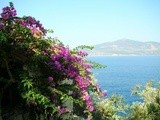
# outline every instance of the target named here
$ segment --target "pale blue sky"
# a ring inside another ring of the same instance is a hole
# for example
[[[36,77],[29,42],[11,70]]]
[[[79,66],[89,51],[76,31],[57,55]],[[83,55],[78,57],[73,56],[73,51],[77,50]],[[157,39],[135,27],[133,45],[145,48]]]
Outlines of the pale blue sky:
[[[61,40],[65,45],[69,45],[70,47],[74,47],[80,45],[93,45],[101,43],[110,41],[114,41],[123,38],[127,38],[140,41],[155,41],[160,42],[160,0],[12,0],[15,6],[17,10],[18,16],[22,16],[24,15],[28,16],[32,16],[41,21],[45,28],[53,29],[54,31],[53,36]],[[0,9],[8,4],[11,0],[0,0]]]

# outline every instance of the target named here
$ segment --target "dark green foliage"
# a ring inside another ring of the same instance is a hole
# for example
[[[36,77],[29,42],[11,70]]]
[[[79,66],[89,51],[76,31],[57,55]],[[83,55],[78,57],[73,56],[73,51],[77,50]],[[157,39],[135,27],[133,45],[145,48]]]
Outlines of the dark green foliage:
[[[41,23],[32,17],[16,17],[16,12],[12,3],[10,3],[10,6],[3,8],[0,20],[0,87],[0,99],[1,111],[2,119],[7,120],[12,119],[17,115],[21,115],[21,119],[32,120],[37,120],[42,118],[48,120],[74,119],[88,118],[92,118],[93,105],[90,97],[89,90],[93,89],[92,92],[99,93],[96,88],[91,75],[90,69],[92,65],[88,63],[84,58],[88,55],[79,50],[92,47],[84,46],[78,47],[74,50],[70,50],[69,48],[64,46],[63,43],[56,39],[48,38],[45,36],[47,31],[43,27]],[[48,30],[48,32],[53,32],[52,30]]]

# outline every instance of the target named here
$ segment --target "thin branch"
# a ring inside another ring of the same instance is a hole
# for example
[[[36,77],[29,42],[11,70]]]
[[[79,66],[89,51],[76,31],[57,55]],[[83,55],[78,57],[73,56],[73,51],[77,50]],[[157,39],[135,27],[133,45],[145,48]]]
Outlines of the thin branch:
[[[10,79],[2,89],[2,91],[5,91],[11,84],[16,82],[12,75],[11,71],[10,71],[7,59],[2,59],[4,60],[7,72],[10,78]]]
[[[7,71],[8,74],[10,78],[10,81],[15,82],[15,81],[9,68],[8,61],[5,59],[4,59]]]

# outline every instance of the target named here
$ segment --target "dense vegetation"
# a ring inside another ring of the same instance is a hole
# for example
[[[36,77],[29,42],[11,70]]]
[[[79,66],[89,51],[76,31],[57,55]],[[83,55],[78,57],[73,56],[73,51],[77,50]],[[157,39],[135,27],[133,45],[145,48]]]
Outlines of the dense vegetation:
[[[0,88],[1,92],[0,96],[1,102],[1,114],[3,119],[12,119],[11,116],[22,113],[23,115],[27,113],[29,118],[34,120],[39,118],[59,120],[62,119],[83,118],[90,119],[92,118],[92,113],[94,110],[94,104],[92,101],[92,93],[96,94],[98,99],[102,94],[100,90],[95,83],[90,70],[94,65],[86,61],[85,57],[87,54],[78,48],[83,48],[86,46],[82,46],[71,51],[68,47],[66,47],[59,41],[53,38],[47,38],[45,35],[47,34],[47,30],[43,27],[41,23],[34,18],[30,16],[25,16],[21,18],[16,16],[16,11],[12,3],[10,3],[10,6],[4,7],[1,14],[0,25]]]
[[[16,10],[11,2],[10,6],[4,7],[1,14],[0,23],[0,103],[1,115],[3,120],[12,120],[16,119],[29,120],[70,120],[74,119],[76,120],[80,119],[95,120],[156,120],[160,119],[160,87],[154,88],[150,81],[142,90],[138,85],[134,90],[134,94],[140,95],[144,102],[137,102],[130,106],[124,104],[122,97],[115,95],[109,98],[104,97],[106,94],[102,92],[94,80],[94,78],[90,70],[93,68],[97,68],[101,67],[100,65],[86,60],[87,53],[81,50],[84,48],[92,48],[87,46],[81,46],[71,50],[65,46],[57,39],[46,37],[47,33],[52,31],[44,29],[41,23],[31,16],[17,17],[16,14]]]

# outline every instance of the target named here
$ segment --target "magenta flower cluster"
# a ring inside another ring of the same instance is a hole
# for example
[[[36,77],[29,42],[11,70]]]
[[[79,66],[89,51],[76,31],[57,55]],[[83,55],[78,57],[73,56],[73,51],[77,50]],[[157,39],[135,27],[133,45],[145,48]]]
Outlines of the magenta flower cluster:
[[[76,83],[76,85],[79,89],[82,97],[80,98],[84,101],[88,111],[92,112],[94,109],[92,102],[92,100],[88,92],[88,89],[91,84],[91,78],[90,74],[91,74],[90,70],[91,68],[91,64],[87,63],[83,58],[85,54],[86,55],[85,53],[82,53],[82,51],[75,54],[72,54],[69,49],[63,46],[54,45],[53,47],[52,45],[52,54],[50,57],[51,60],[50,61],[49,65],[53,71],[53,73],[57,73],[62,76],[64,76],[64,78],[71,79]]]
[[[30,16],[21,18],[22,19],[18,18],[15,18],[17,14],[15,9],[13,5],[5,7],[2,9],[2,11],[1,15],[2,19],[7,20],[11,20],[15,19],[14,23],[15,22],[22,25],[27,28],[30,28],[33,35],[37,30],[37,27],[43,34],[44,36],[46,33],[46,31],[40,22],[41,21],[36,20],[35,18]],[[0,30],[3,26],[3,22],[4,21],[0,20]]]
[[[70,113],[71,111],[61,106],[59,106],[57,107],[59,112],[59,116],[61,116],[61,115],[66,113]]]
[[[5,6],[2,10],[1,17],[6,20],[16,16],[17,14],[15,9],[14,6],[10,6],[10,8],[8,5],[6,8]]]
[[[42,32],[45,36],[46,32],[46,31],[40,22],[41,21],[36,20],[34,17],[28,16],[30,17],[25,17],[22,19],[18,19],[17,22],[18,23],[24,26],[25,27],[30,28],[32,33],[32,34],[36,32],[37,30],[37,28],[42,31]]]

